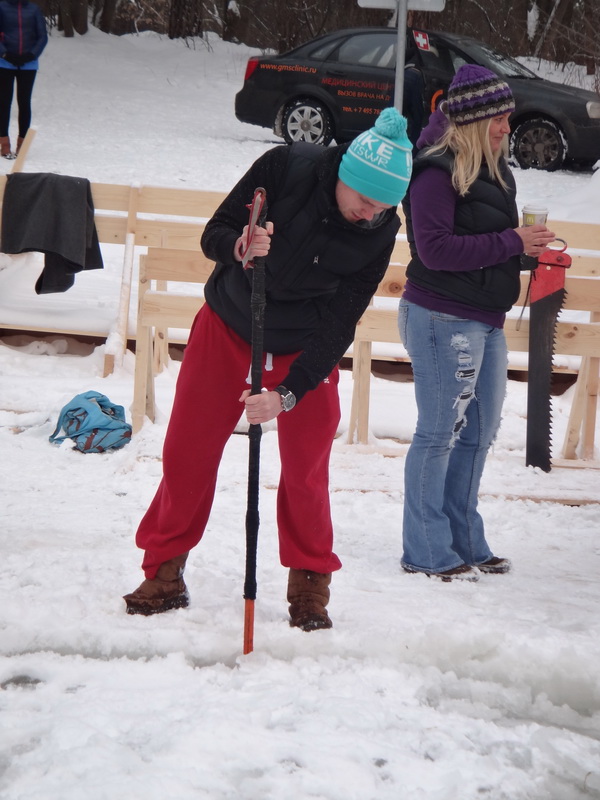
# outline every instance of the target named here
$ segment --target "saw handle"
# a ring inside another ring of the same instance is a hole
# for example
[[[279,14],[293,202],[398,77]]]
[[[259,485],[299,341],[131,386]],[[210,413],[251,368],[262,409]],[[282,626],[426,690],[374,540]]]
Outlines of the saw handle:
[[[565,246],[560,250],[552,248],[546,248],[538,258],[538,266],[570,268],[572,261],[570,255],[566,251],[566,242]]]
[[[538,257],[538,266],[532,274],[532,278],[530,286],[530,301],[533,303],[556,292],[564,290],[565,282],[565,270],[571,266],[572,260],[569,254],[562,250],[547,249]]]
[[[567,242],[563,239],[557,237],[550,244],[547,249],[556,252],[561,253],[566,251],[567,247]],[[562,247],[557,247],[551,246],[555,242],[560,242],[562,245]]]

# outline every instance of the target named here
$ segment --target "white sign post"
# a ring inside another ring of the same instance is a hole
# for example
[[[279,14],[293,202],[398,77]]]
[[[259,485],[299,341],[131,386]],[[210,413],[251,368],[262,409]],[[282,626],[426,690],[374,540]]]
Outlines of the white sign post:
[[[394,106],[402,113],[404,81],[402,79],[404,69],[406,42],[407,10],[440,11],[444,9],[446,0],[357,0],[359,7],[397,10],[397,31],[396,78],[395,83]]]

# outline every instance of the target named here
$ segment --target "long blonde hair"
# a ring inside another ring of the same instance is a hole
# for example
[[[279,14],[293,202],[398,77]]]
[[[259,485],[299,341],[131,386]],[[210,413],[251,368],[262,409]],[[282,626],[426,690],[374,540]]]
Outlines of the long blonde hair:
[[[509,189],[499,167],[500,158],[507,155],[508,149],[506,139],[502,147],[494,153],[491,148],[489,134],[492,119],[486,119],[464,125],[458,126],[450,122],[444,133],[438,142],[428,149],[428,153],[435,153],[450,150],[454,155],[454,162],[452,174],[452,183],[459,196],[465,196],[468,192],[470,187],[478,176],[482,165],[486,163],[492,178],[500,184],[504,190]]]

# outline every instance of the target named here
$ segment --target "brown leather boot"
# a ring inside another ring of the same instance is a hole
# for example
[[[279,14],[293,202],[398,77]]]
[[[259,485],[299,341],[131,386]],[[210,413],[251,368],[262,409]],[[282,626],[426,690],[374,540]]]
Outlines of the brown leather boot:
[[[183,608],[189,606],[189,595],[183,577],[184,568],[189,553],[185,553],[161,564],[154,579],[147,579],[133,592],[124,596],[128,614],[139,614],[147,616],[168,611],[172,609]]]
[[[11,150],[10,140],[9,136],[0,137],[0,156],[7,159],[14,159],[15,157]]]
[[[333,626],[326,609],[330,596],[329,586],[331,581],[331,573],[324,574],[306,570],[290,569],[289,573],[287,599],[290,604],[289,610],[290,616],[290,626],[298,627],[307,632],[319,629],[328,629]]]

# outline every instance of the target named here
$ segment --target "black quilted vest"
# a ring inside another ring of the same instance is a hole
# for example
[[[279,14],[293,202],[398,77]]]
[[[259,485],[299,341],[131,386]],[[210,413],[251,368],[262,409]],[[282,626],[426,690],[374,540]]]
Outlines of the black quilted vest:
[[[407,193],[403,206],[406,220],[407,234],[411,252],[411,260],[407,269],[407,276],[411,283],[438,295],[482,310],[494,312],[508,312],[517,299],[520,291],[520,256],[515,256],[503,262],[477,270],[463,271],[448,271],[428,269],[419,258],[414,239],[409,196]],[[495,232],[518,227],[519,221],[515,199],[516,189],[513,175],[502,159],[501,164],[502,174],[508,186],[508,192],[492,179],[486,166],[482,167],[478,177],[465,197],[457,197],[454,232],[459,235]],[[427,167],[441,168],[452,174],[453,156],[448,153],[430,155],[425,151],[420,154],[413,164],[413,177]]]

